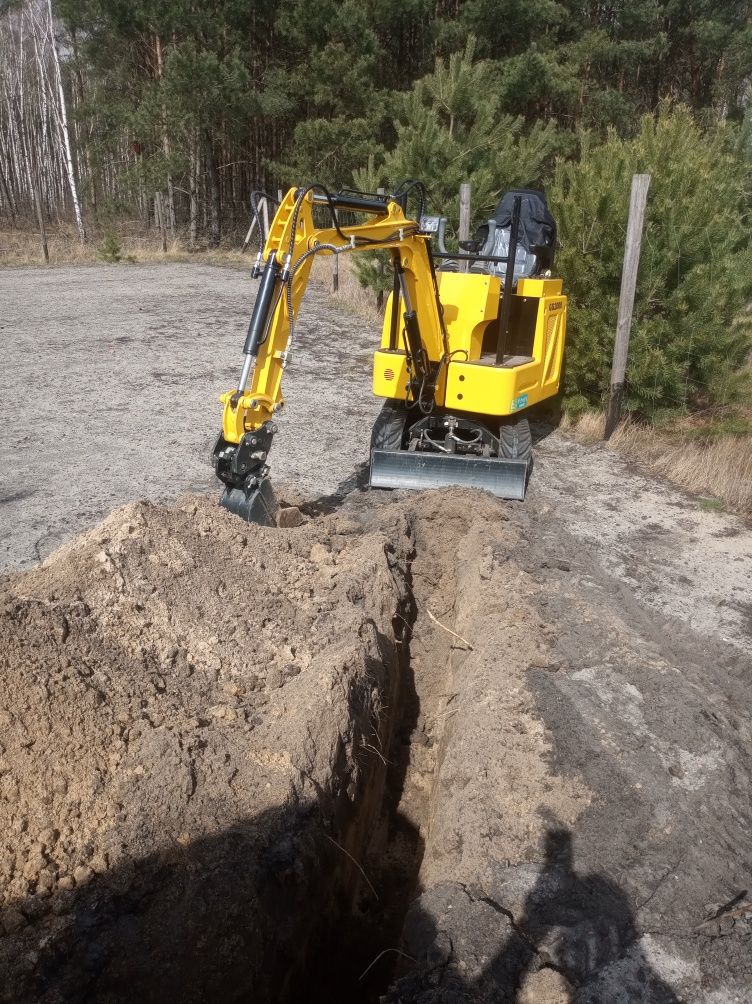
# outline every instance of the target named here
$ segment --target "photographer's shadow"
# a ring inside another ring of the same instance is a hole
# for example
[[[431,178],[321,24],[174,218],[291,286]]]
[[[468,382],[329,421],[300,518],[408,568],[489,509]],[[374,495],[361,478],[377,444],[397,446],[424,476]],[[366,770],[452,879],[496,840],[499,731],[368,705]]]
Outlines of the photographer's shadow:
[[[544,836],[544,859],[536,880],[525,897],[519,921],[512,921],[512,912],[483,894],[474,894],[460,886],[446,887],[441,895],[425,894],[413,906],[406,922],[406,951],[419,962],[416,967],[398,983],[388,1001],[424,1001],[436,1004],[464,1001],[497,1002],[611,1004],[616,998],[647,1004],[680,1004],[677,995],[654,971],[642,951],[634,914],[623,891],[611,880],[595,872],[579,876],[574,867],[572,833],[564,828],[549,828]],[[491,955],[491,961],[479,967],[473,963]]]

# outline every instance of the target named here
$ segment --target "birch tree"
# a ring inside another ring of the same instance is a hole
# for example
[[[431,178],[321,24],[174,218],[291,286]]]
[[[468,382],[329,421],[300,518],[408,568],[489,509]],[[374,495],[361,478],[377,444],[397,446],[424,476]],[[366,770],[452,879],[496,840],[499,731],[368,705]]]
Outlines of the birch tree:
[[[49,38],[52,55],[59,108],[59,124],[64,150],[65,164],[79,238],[83,244],[86,240],[86,234],[76,178],[76,173],[70,139],[66,99],[62,79],[58,47],[54,27],[52,0],[47,0],[47,34]]]

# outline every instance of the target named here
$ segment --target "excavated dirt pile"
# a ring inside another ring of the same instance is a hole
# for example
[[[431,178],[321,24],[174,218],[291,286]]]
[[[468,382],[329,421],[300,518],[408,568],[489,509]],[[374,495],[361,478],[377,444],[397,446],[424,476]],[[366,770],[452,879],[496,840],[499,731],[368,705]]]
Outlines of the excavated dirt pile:
[[[280,1000],[294,993],[304,957],[359,875],[350,853],[363,845],[362,829],[381,803],[389,728],[383,710],[398,684],[398,642],[408,606],[404,575],[411,538],[403,516],[394,511],[388,533],[352,516],[330,516],[293,531],[248,529],[212,502],[192,499],[179,507],[131,504],[31,572],[6,578],[0,587],[0,935],[0,994],[5,1001],[141,1000]]]

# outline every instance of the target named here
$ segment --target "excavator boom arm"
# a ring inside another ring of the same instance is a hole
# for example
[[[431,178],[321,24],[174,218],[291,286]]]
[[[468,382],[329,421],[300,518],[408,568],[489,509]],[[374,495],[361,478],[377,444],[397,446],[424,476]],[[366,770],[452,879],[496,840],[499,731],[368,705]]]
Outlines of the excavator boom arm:
[[[355,194],[330,195],[316,185],[308,189],[290,189],[281,203],[271,225],[264,249],[253,270],[261,279],[244,346],[244,360],[237,388],[220,395],[224,406],[222,432],[213,451],[217,474],[231,492],[242,492],[247,497],[256,490],[267,471],[265,464],[275,430],[273,417],[283,405],[282,381],[292,348],[295,320],[306,288],[315,256],[379,249],[391,251],[399,285],[408,367],[416,395],[431,388],[431,371],[436,374],[448,350],[427,236],[420,233],[419,224],[407,218],[399,201]],[[337,211],[367,213],[371,219],[354,225],[338,224]],[[316,226],[313,210],[329,212],[332,226]]]

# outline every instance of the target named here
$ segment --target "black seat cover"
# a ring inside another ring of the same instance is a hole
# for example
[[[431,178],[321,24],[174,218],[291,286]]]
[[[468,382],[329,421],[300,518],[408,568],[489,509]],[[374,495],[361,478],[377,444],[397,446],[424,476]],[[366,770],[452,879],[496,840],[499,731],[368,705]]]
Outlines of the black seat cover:
[[[520,232],[517,238],[527,251],[537,256],[541,270],[552,268],[553,264],[557,230],[555,221],[549,210],[544,192],[540,190],[530,189],[517,189],[506,192],[499,203],[493,216],[499,228],[510,228],[515,196],[521,196],[520,217]],[[488,235],[488,225],[483,225],[476,230],[475,239],[477,248],[483,247]]]

